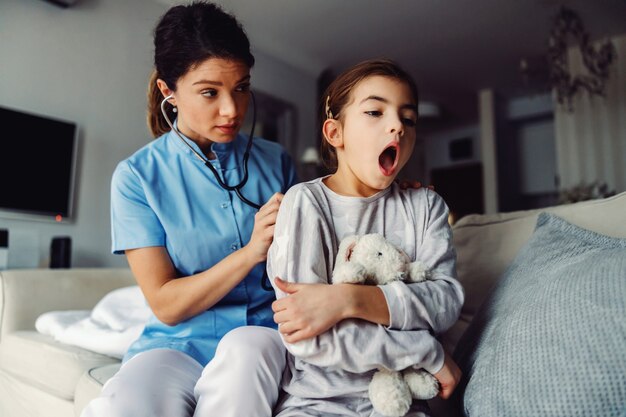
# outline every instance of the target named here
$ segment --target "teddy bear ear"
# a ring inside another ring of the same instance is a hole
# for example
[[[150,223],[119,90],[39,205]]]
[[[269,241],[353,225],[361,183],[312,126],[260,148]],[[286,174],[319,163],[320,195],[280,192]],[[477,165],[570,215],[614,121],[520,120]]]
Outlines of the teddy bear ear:
[[[356,240],[351,243],[350,243],[346,249],[345,256],[345,261],[348,262],[351,260],[351,257],[354,249],[356,245]]]
[[[350,261],[351,256],[355,246],[358,240],[358,235],[351,235],[342,239],[339,249],[339,253],[343,255],[343,259],[347,262]]]

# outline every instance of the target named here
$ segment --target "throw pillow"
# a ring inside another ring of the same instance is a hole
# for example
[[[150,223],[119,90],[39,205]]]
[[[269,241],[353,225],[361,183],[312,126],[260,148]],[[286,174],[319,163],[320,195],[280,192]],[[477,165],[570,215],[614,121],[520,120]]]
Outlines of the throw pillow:
[[[626,411],[626,239],[612,238],[580,228],[552,214],[540,213],[532,236],[518,254],[477,314],[457,345],[454,356],[464,374],[454,397],[467,417],[565,416],[570,417],[623,416]]]

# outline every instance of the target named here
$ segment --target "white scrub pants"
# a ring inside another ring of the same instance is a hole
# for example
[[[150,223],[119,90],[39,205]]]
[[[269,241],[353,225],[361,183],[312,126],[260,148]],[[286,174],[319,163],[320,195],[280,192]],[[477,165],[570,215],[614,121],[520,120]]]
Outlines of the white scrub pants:
[[[286,352],[278,332],[269,328],[254,326],[247,326],[234,329],[226,334],[218,344],[215,357],[204,368],[194,359],[182,352],[170,349],[155,349],[140,353],[128,360],[112,378],[106,382],[100,395],[89,403],[80,417],[269,417],[278,398],[280,382],[285,365]]]

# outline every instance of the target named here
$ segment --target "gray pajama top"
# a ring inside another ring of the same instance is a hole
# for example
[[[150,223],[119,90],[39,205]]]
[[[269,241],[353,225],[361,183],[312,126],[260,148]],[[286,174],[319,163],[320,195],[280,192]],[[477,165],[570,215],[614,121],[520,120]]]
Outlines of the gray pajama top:
[[[458,318],[465,294],[456,277],[456,254],[451,241],[452,236],[448,221],[448,208],[443,199],[433,191],[425,188],[402,190],[396,184],[368,198],[341,196],[330,190],[320,178],[292,186],[284,196],[276,222],[274,240],[268,252],[267,270],[271,283],[276,276],[290,282],[307,283],[330,283],[335,258],[341,239],[350,234],[380,233],[404,251],[413,261],[419,259],[431,269],[432,275],[430,281],[408,284],[399,281],[380,286],[386,299],[390,315],[390,326],[385,326],[357,319],[343,320],[326,332],[316,337],[293,344],[285,343],[289,356],[282,388],[290,395],[303,398],[318,399],[337,397],[365,397],[373,373],[379,366],[399,371],[413,365],[434,373],[442,368],[444,356],[442,348],[434,336],[448,329]],[[286,295],[275,288],[278,299]]]

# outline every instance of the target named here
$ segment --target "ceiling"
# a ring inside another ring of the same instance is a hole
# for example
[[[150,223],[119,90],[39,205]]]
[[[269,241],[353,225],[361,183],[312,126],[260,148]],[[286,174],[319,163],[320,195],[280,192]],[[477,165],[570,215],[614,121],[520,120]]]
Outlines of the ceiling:
[[[562,4],[577,11],[592,39],[602,39],[608,36],[626,33],[626,0],[218,0],[224,9],[235,14],[242,23],[251,40],[253,48],[273,56],[316,77],[326,70],[335,73],[362,59],[385,56],[396,60],[414,75],[423,98],[440,102],[475,101],[476,92],[483,88],[492,88],[507,96],[524,95],[525,89],[519,69],[520,60],[525,57],[538,57],[546,52],[551,20]],[[155,0],[166,5],[180,3],[175,0]]]

